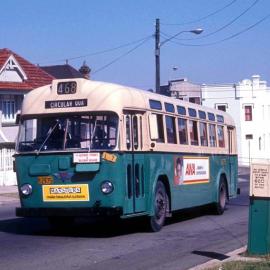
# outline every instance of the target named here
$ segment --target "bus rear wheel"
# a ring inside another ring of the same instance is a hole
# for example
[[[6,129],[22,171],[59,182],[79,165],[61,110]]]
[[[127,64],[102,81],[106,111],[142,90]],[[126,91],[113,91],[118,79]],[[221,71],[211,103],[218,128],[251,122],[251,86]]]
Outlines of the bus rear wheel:
[[[150,227],[151,231],[156,232],[160,231],[164,224],[166,217],[166,213],[168,205],[168,200],[166,190],[164,184],[160,181],[158,181],[156,187],[155,191],[154,204],[154,215],[150,217]]]
[[[226,207],[228,194],[226,183],[223,177],[220,181],[219,185],[218,196],[218,201],[219,202],[215,203],[215,214],[220,215],[222,215],[224,212]]]

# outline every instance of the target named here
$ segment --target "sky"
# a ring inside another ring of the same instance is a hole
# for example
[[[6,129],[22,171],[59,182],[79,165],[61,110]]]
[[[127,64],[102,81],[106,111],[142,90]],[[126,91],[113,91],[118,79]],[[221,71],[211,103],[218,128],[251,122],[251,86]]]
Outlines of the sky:
[[[1,2],[0,31],[0,48],[8,48],[33,63],[42,66],[65,64],[67,59],[70,65],[79,68],[85,60],[91,71],[91,79],[95,80],[118,83],[143,89],[155,89],[155,41],[154,36],[156,19],[160,18],[161,44],[161,85],[167,84],[168,80],[186,78],[191,82],[211,84],[236,83],[257,73],[270,84],[270,30],[270,0],[172,0],[168,1],[160,0],[55,0],[10,0]],[[204,30],[202,34],[198,35],[187,32],[199,28]],[[175,38],[170,38],[179,33]]]

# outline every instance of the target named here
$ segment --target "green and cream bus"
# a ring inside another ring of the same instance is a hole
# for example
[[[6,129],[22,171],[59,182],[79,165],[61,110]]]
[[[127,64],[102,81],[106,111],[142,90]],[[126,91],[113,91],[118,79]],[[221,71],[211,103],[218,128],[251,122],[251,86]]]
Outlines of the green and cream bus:
[[[23,102],[20,118],[20,127],[16,147],[15,162],[21,205],[16,211],[17,216],[28,217],[48,217],[51,222],[67,221],[77,217],[81,217],[101,215],[125,218],[145,215],[152,230],[157,231],[161,229],[166,218],[176,210],[208,204],[213,205],[216,213],[222,214],[227,201],[237,194],[237,159],[235,126],[231,117],[224,112],[149,92],[119,85],[82,79],[53,80],[51,84],[34,90],[27,94]]]

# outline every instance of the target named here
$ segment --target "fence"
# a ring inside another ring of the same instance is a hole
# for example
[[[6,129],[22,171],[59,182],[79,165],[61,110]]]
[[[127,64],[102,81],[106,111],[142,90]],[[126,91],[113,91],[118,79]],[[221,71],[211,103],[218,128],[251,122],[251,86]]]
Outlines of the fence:
[[[15,185],[17,184],[16,175],[14,171],[13,173],[13,160],[14,160],[13,156],[15,152],[14,147],[1,147],[0,150],[0,186],[6,186]]]

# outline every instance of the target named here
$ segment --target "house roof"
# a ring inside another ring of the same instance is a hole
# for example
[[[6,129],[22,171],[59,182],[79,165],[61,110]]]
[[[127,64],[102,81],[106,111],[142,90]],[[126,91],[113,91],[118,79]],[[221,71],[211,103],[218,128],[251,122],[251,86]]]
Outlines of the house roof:
[[[67,64],[63,65],[61,65],[47,66],[39,67],[57,79],[76,78],[84,78],[84,76],[77,70],[71,66]]]
[[[2,69],[8,59],[12,56],[14,57],[21,68],[26,75],[27,78],[22,81],[23,82],[18,82],[0,81],[0,90],[24,90],[28,91],[41,86],[45,85],[50,84],[53,79],[55,79],[54,77],[43,70],[37,66],[36,66],[17,54],[12,51],[8,49],[4,48],[5,49],[0,49],[0,70]]]

